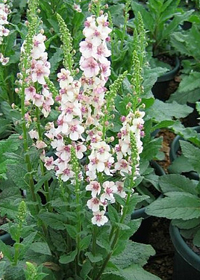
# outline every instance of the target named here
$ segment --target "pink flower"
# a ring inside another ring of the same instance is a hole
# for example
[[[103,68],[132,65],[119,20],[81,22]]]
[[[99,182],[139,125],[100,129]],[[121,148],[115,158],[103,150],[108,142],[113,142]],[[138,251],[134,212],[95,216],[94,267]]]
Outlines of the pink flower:
[[[49,62],[44,63],[42,60],[37,61],[34,65],[34,68],[32,68],[32,72],[31,77],[33,82],[38,82],[40,84],[45,85],[46,83],[44,77],[48,77],[50,73],[50,66]]]
[[[105,211],[96,211],[98,212],[94,212],[93,215],[94,215],[92,219],[92,223],[95,225],[96,224],[98,226],[102,226],[109,221],[108,220],[108,219],[105,215]]]
[[[80,51],[85,58],[95,57],[97,52],[97,47],[95,46],[86,38],[86,40],[81,42],[80,43]]]
[[[91,181],[89,185],[86,186],[86,190],[88,191],[92,191],[91,192],[92,197],[95,197],[100,194],[101,188],[101,186],[99,182],[95,181]]]
[[[108,200],[112,203],[114,203],[115,202],[114,193],[118,192],[117,191],[117,187],[114,182],[110,181],[105,181],[102,186],[103,186],[103,190],[104,192],[101,196],[100,200],[103,202],[103,201]]]
[[[95,59],[91,57],[86,59],[87,58],[81,57],[80,64],[80,69],[84,71],[84,75],[87,77],[91,77],[95,76],[99,74],[99,70],[100,70],[99,66]]]
[[[99,210],[99,208],[101,204],[100,200],[96,197],[92,197],[91,199],[87,201],[87,205],[89,209],[90,209],[94,212],[100,211]]]

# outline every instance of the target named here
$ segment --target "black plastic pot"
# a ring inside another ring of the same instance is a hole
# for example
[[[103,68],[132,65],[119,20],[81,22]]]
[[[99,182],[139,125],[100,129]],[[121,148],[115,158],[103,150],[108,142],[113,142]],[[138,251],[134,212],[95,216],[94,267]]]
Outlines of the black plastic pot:
[[[177,73],[180,67],[180,61],[178,57],[175,57],[175,65],[173,69],[167,72],[158,78],[156,82],[153,86],[152,88],[152,92],[155,98],[160,99],[158,100],[164,101],[168,100],[169,96],[168,97],[167,91],[169,84],[170,81],[173,80]]]
[[[170,234],[171,238],[175,251],[174,259],[173,276],[173,280],[199,280],[200,278],[200,256],[198,255],[194,252],[192,250],[186,243],[182,237],[178,228],[170,224]]]
[[[181,136],[177,135],[173,140],[170,147],[170,151],[169,155],[171,163],[178,158],[178,152],[180,149],[180,142],[178,141],[183,140],[184,140]],[[199,176],[197,172],[193,171],[189,171],[191,172],[184,173],[185,176],[191,179],[195,180],[199,180]],[[199,134],[200,132],[200,126],[198,126],[193,128],[196,130]],[[169,170],[170,172],[170,169]]]
[[[148,215],[145,211],[146,207],[141,207],[143,208],[137,209],[132,213],[131,218],[133,219],[137,219],[141,218],[143,219],[139,228],[133,235],[131,238],[133,241],[146,244],[149,243],[149,235],[151,230],[152,222],[153,217]],[[151,161],[151,165],[154,169],[155,170],[155,174],[159,176],[165,175],[165,171],[163,169],[157,162],[153,161]],[[158,199],[162,196],[161,194]]]
[[[9,233],[4,233],[6,234],[0,235],[0,240],[2,241],[7,245],[13,245],[14,243],[14,242],[11,237]]]

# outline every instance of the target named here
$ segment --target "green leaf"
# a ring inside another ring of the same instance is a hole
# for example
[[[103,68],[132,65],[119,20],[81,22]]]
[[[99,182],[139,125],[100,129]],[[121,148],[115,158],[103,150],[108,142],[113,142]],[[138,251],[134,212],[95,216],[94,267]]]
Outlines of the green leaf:
[[[200,174],[200,148],[196,147],[192,144],[187,141],[180,140],[180,144],[183,155],[184,155],[197,173]]]
[[[134,264],[131,265],[131,266],[122,270],[120,270],[122,278],[126,280],[148,280],[161,280],[160,278],[155,275],[152,274],[143,269],[141,266]]]
[[[81,270],[80,275],[83,279],[87,279],[87,275],[88,277],[90,270],[91,272],[92,266],[89,260],[87,259],[83,264]]]
[[[50,256],[52,255],[48,245],[46,242],[34,242],[30,247],[30,249],[37,253],[44,255],[50,255]]]
[[[42,213],[38,215],[40,219],[42,219],[45,224],[54,229],[61,230],[67,229],[66,228],[67,217],[66,219],[63,215],[54,213],[46,212],[44,213]]]
[[[147,214],[156,216],[160,217],[164,217],[168,219],[178,219],[189,220],[195,218],[199,218],[200,216],[200,198],[197,197],[188,193],[174,192],[170,192],[172,193],[168,193],[169,197],[166,197],[162,199],[154,201],[150,205],[146,207],[146,212]]]
[[[54,73],[58,68],[59,64],[63,59],[63,52],[61,48],[57,48],[55,53],[53,55],[49,61],[51,65],[51,73]]]
[[[178,104],[178,103],[174,101],[171,103],[165,103],[157,99],[156,99],[154,103],[151,108],[151,111],[149,111],[149,117],[152,117],[156,122],[167,121],[165,120],[170,120],[174,117],[178,119],[180,118],[184,118],[185,117],[193,111],[193,110],[190,106]]]
[[[110,204],[108,207],[108,215],[111,221],[114,222],[119,222],[119,214],[115,208]]]
[[[160,176],[159,183],[160,187],[163,193],[167,195],[167,193],[172,192],[179,192],[181,193],[197,195],[196,187],[197,183],[193,181],[182,175],[178,174],[168,174],[161,177]]]
[[[65,225],[67,231],[71,238],[76,239],[77,233],[78,235],[77,229],[75,224],[75,226],[68,224]]]
[[[6,267],[6,261],[1,260],[0,265],[0,277],[3,277]]]
[[[198,219],[193,219],[184,221],[180,219],[176,220],[174,220],[173,219],[172,224],[176,226],[180,229],[190,229],[195,228],[200,225],[200,218],[196,218]]]
[[[11,247],[7,245],[1,240],[0,241],[0,247],[2,252],[5,257],[7,257],[11,262],[13,258],[11,250]]]
[[[186,104],[187,102],[192,103],[194,103],[199,100],[199,88],[192,90],[184,92],[181,92],[179,87],[177,91],[170,95],[169,102],[175,101],[180,104]]]
[[[200,72],[192,71],[189,75],[185,75],[183,76],[182,74],[182,79],[179,85],[178,91],[181,92],[189,92],[195,89],[196,89],[200,88]]]
[[[101,254],[98,254],[94,255],[90,252],[88,252],[84,255],[86,255],[92,263],[95,263],[103,260],[103,258]]]
[[[77,250],[76,250],[74,251],[73,251],[66,255],[62,255],[59,260],[60,263],[63,264],[67,264],[74,261],[77,254]]]
[[[81,238],[80,245],[80,249],[83,250],[87,249],[89,246],[91,242],[91,236],[89,235],[87,236],[82,239]]]
[[[143,244],[134,242],[129,240],[127,243],[127,245],[124,251],[119,254],[119,255],[111,257],[111,261],[118,267],[123,268],[123,269],[129,267],[132,263],[137,264],[142,266],[145,265],[149,257],[155,254],[155,252],[152,246],[150,245]]]

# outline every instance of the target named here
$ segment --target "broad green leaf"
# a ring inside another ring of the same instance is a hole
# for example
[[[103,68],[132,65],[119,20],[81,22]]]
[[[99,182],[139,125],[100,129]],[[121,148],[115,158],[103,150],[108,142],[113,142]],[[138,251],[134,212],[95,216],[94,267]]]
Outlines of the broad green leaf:
[[[7,257],[11,262],[13,257],[12,254],[11,247],[7,245],[1,240],[0,241],[0,245],[1,251],[5,257]]]
[[[109,205],[108,208],[108,215],[111,221],[114,222],[119,222],[119,214],[115,208],[111,205]]]
[[[161,177],[160,176],[159,183],[160,187],[163,193],[167,195],[167,193],[172,192],[179,192],[185,194],[190,194],[197,195],[196,187],[197,183],[196,183],[193,181],[192,181],[186,177],[179,174],[168,174]]]
[[[151,108],[151,111],[149,111],[149,117],[151,117],[157,122],[165,121],[168,120],[172,120],[173,117],[178,118],[183,118],[185,117],[193,111],[194,110],[190,107],[184,104],[185,105],[181,105],[174,101],[171,103],[165,103],[157,99],[156,99],[154,103]]]
[[[6,266],[6,261],[1,260],[0,265],[0,277],[3,277]]]
[[[128,280],[148,280],[161,280],[160,278],[155,275],[152,274],[143,269],[142,267],[136,264],[132,264],[131,266],[124,269],[125,270],[120,270],[121,274],[123,278],[123,279]]]
[[[66,255],[61,255],[60,259],[59,260],[60,263],[62,264],[66,264],[74,261],[75,258],[77,254],[77,250],[76,250],[74,251],[73,251]]]
[[[182,14],[180,13],[176,13],[173,19],[171,20],[169,24],[165,26],[165,28],[162,33],[162,38],[168,38],[172,33],[174,31],[178,28],[179,24],[188,19],[189,17],[193,12],[193,10],[190,10]]]
[[[83,279],[87,279],[87,275],[88,277],[90,270],[91,272],[92,266],[89,260],[87,259],[82,265],[81,271],[80,274]]]
[[[87,249],[89,246],[91,242],[91,236],[89,235],[87,236],[85,236],[85,237],[81,239],[80,244],[80,249],[83,250]]]
[[[37,253],[39,253],[45,255],[50,255],[50,256],[52,255],[48,245],[46,242],[34,242],[30,247],[30,249]]]
[[[88,252],[84,255],[86,255],[92,263],[96,263],[97,262],[102,261],[103,257],[101,254],[98,254],[94,255],[90,252]]]
[[[134,13],[136,13],[140,12],[142,16],[143,20],[146,30],[150,30],[153,34],[155,26],[155,21],[154,21],[155,19],[153,18],[151,13],[149,13],[149,11],[145,9],[145,8],[142,4],[135,2],[137,1],[132,0],[131,2],[131,6]]]
[[[193,169],[192,165],[190,164],[186,158],[182,155],[181,155],[177,157],[168,168],[169,173],[178,173],[180,174],[186,172],[191,172]]]
[[[193,166],[195,172],[196,171],[199,175],[200,173],[200,148],[196,147],[192,144],[187,141],[184,141],[180,140],[180,144],[183,155],[184,155],[192,166]]]
[[[42,219],[44,223],[54,229],[61,230],[65,229],[66,227],[67,217],[66,219],[63,215],[59,214],[59,215],[55,213],[45,212],[46,213],[42,213],[38,215],[40,219]]]
[[[123,252],[116,256],[111,257],[111,261],[118,267],[123,268],[123,269],[129,266],[134,263],[134,264],[138,264],[142,266],[145,265],[149,257],[155,254],[155,252],[152,246],[150,245],[143,244],[134,242],[129,240],[127,243],[125,250]]]
[[[194,103],[199,100],[199,93],[200,89],[199,88],[192,90],[184,92],[181,92],[179,88],[178,89],[175,93],[174,93],[170,95],[169,102],[175,101],[180,104],[186,104],[187,102]]]
[[[180,219],[178,220],[174,220],[173,219],[172,224],[176,226],[180,229],[190,229],[195,228],[200,225],[200,218],[196,219],[187,220],[185,221]]]
[[[182,74],[182,79],[179,85],[178,91],[181,92],[189,92],[195,89],[200,88],[200,72],[192,71],[189,75],[185,75],[183,76]]]
[[[172,192],[173,193],[168,193],[169,197],[166,197],[162,199],[158,200],[155,201],[148,206],[146,208],[146,212],[147,214],[156,216],[160,217],[164,217],[168,219],[178,219],[189,220],[195,218],[199,218],[200,216],[200,198],[197,197],[188,193]]]

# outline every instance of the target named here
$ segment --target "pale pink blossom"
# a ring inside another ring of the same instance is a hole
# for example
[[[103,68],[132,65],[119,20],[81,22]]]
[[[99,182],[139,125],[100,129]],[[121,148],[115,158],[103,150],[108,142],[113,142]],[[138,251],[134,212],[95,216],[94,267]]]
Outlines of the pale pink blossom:
[[[88,191],[92,191],[91,192],[92,197],[95,197],[100,194],[101,188],[101,186],[99,182],[95,181],[91,181],[89,185],[86,186],[86,190]]]
[[[96,197],[93,197],[87,201],[87,207],[93,211],[94,212],[100,211],[99,210],[101,204],[101,201]]]
[[[95,76],[99,74],[99,70],[100,70],[99,66],[95,59],[91,57],[86,59],[87,58],[81,57],[80,64],[80,69],[84,71],[84,75],[87,77],[91,77]]]
[[[105,211],[101,210],[103,211],[98,211],[93,213],[92,223],[95,225],[99,226],[103,226],[104,224],[108,222],[108,219],[105,215]]]

